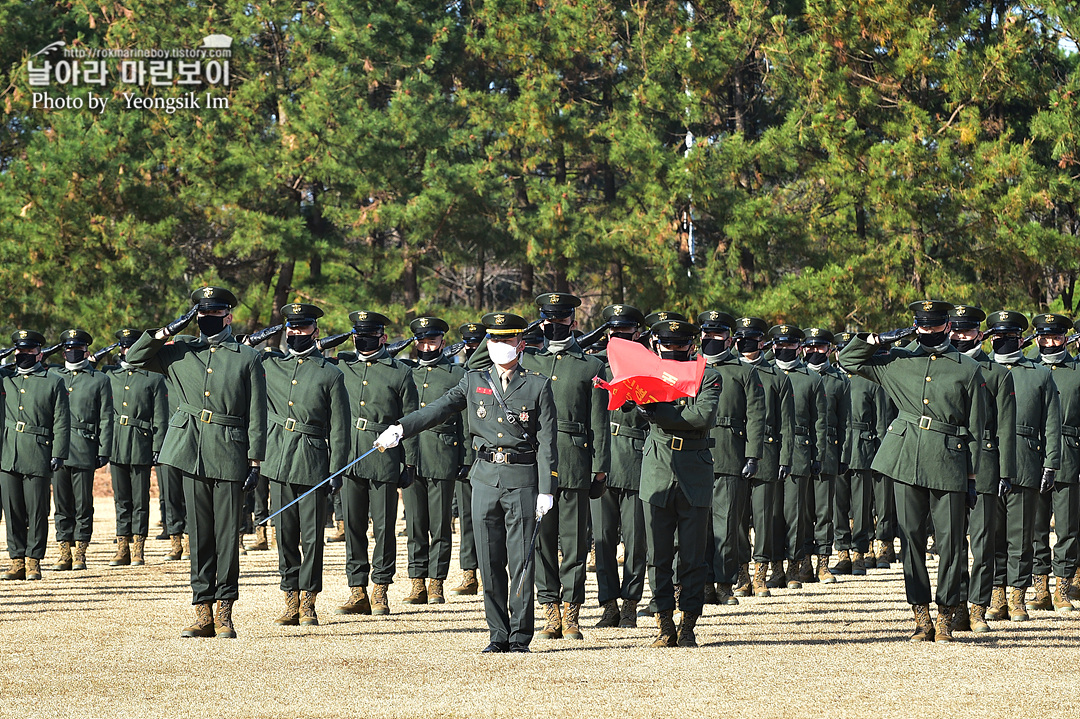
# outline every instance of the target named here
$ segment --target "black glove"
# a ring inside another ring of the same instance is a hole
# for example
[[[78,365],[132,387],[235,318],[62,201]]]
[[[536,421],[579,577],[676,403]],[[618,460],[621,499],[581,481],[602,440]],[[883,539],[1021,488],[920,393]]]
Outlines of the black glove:
[[[102,468],[106,466],[109,462],[109,457],[107,456],[98,455],[96,458],[96,468]]]
[[[636,405],[632,400],[628,400],[621,406],[620,410],[624,412],[628,412],[632,410]]]
[[[822,466],[822,462],[815,460],[811,462],[810,474],[814,476],[819,476],[821,472]]]
[[[748,479],[754,477],[758,471],[758,462],[757,458],[751,457],[747,457],[745,460],[745,464],[742,470],[742,477]]]
[[[334,477],[322,488],[324,496],[332,496],[338,493],[343,485],[342,475],[338,475]]]
[[[471,469],[471,465],[462,465],[459,469],[457,477],[460,480],[466,479],[468,476]]]
[[[1055,480],[1056,470],[1049,468],[1044,468],[1041,479],[1040,486],[1040,493],[1046,493],[1052,491],[1055,485]]]
[[[791,465],[780,465],[779,468],[778,479],[783,480],[790,476],[791,472]]]
[[[17,349],[14,347],[0,349],[0,359],[4,359],[13,353]]]
[[[654,410],[651,405],[635,405],[638,412],[646,418],[651,420]]]
[[[186,327],[190,323],[197,313],[197,306],[193,306],[185,314],[169,323],[164,329],[165,336],[173,336],[177,334]]]
[[[159,456],[161,452],[155,451],[152,455],[152,459],[151,464],[154,466],[160,466]]]
[[[52,472],[56,472],[60,470],[63,466],[64,459],[53,457],[50,461],[50,469]]]
[[[973,479],[969,479],[967,485],[967,490],[966,501],[969,509],[974,510],[977,502],[977,494],[975,481]]]
[[[1005,477],[999,478],[998,496],[1003,498],[1009,494],[1012,490],[1012,484],[1010,479]]]
[[[849,472],[849,467],[847,463],[841,462],[839,464],[839,475],[845,475]]]
[[[884,344],[891,344],[907,338],[916,333],[915,326],[909,326],[892,330],[878,334],[879,343]]]
[[[260,467],[251,467],[245,479],[241,490],[246,493],[254,491],[258,484],[260,477]]]
[[[589,499],[600,499],[606,491],[606,480],[599,480],[594,477],[589,488]]]
[[[399,477],[398,487],[401,489],[406,489],[412,485],[416,478],[416,467],[411,465],[405,465],[404,468]]]

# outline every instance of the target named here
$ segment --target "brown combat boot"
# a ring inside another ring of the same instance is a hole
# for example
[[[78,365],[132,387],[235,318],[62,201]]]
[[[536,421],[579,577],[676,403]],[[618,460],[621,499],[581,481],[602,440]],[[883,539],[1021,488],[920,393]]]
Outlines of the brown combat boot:
[[[328,543],[343,542],[345,541],[345,537],[344,520],[337,520],[335,523],[335,530],[327,536],[325,541]]]
[[[971,604],[969,610],[969,622],[972,633],[985,633],[992,630],[986,621],[986,606],[975,604]]]
[[[876,567],[877,558],[875,552],[875,542],[871,539],[869,549],[863,556],[865,569],[872,569]]]
[[[72,569],[72,543],[67,541],[60,541],[58,544],[59,552],[59,556],[56,562],[47,569],[55,571],[67,571]]]
[[[698,647],[694,631],[699,615],[684,612],[679,626],[677,632],[677,646],[684,647]]]
[[[613,599],[605,602],[601,605],[603,611],[600,620],[594,626],[597,628],[610,628],[619,626],[620,618],[620,614],[617,600]]]
[[[561,617],[560,606],[558,602],[548,603],[543,605],[545,613],[545,625],[542,630],[538,633],[539,637],[547,639],[558,639],[562,638],[562,621]]]
[[[206,638],[215,636],[215,630],[212,603],[202,603],[195,605],[196,613],[196,619],[194,623],[182,630],[181,637],[188,638]]]
[[[848,575],[852,574],[853,564],[848,550],[838,550],[837,555],[837,563],[832,567],[831,572],[837,575]]]
[[[733,590],[734,597],[750,597],[753,593],[751,586],[751,578],[749,572],[749,564],[745,563],[740,565],[740,568],[736,584]]]
[[[300,618],[299,622],[300,626],[318,626],[319,622],[315,606],[318,593],[305,591],[301,592],[300,609]]]
[[[432,578],[428,580],[428,604],[442,604],[446,603],[444,591],[444,580]]]
[[[807,554],[801,560],[799,564],[798,574],[798,578],[803,584],[816,583],[820,580],[814,570],[813,561],[811,555]]]
[[[732,585],[720,583],[716,585],[717,604],[728,606],[736,606],[739,604],[739,600],[734,595]]]
[[[586,570],[589,573],[596,573],[596,555],[595,548],[591,548],[588,555]]]
[[[787,583],[787,578],[784,569],[783,561],[774,561],[770,563],[770,576],[766,583],[766,588],[784,588]]]
[[[109,563],[109,567],[128,566],[131,564],[131,558],[129,542],[129,537],[125,536],[116,536],[116,553]]]
[[[1030,618],[1026,608],[1025,598],[1026,588],[1008,587],[1008,605],[1009,619],[1013,622],[1019,622],[1028,621]]]
[[[371,604],[372,614],[381,616],[390,614],[390,609],[388,601],[388,584],[384,584],[374,583],[371,599]]]
[[[25,579],[29,581],[36,581],[42,579],[40,560],[33,558],[25,558]]]
[[[966,603],[962,603],[955,608],[951,624],[951,629],[953,632],[960,631],[970,631],[971,627],[969,611]]]
[[[837,579],[832,573],[829,568],[829,555],[822,554],[818,556],[817,570],[816,574],[817,580],[824,584],[828,584],[837,583]]]
[[[715,585],[712,582],[706,582],[704,586],[704,604],[720,604]]]
[[[72,564],[72,570],[86,570],[86,553],[88,548],[89,542],[85,541],[77,541],[75,545]]]
[[[625,599],[622,602],[619,624],[619,628],[637,628],[637,605],[636,601]]]
[[[235,629],[232,618],[232,609],[234,602],[233,600],[218,600],[217,607],[214,617],[214,633],[217,638],[235,639],[237,635]]]
[[[463,571],[463,577],[460,585],[451,589],[450,593],[455,596],[470,595],[477,595],[479,588],[479,583],[477,579],[477,570],[473,569],[469,569]]]
[[[246,556],[248,552],[244,539],[244,533],[240,532],[238,539],[238,553],[242,556]]]
[[[132,539],[130,550],[131,554],[131,566],[145,566],[145,544],[146,536],[142,535],[134,535]]]
[[[910,638],[910,642],[934,641],[935,627],[929,612],[929,605],[924,604],[922,605],[912,605],[912,609],[915,617],[916,625],[915,631]]]
[[[184,533],[182,540],[182,553],[180,559],[183,560],[190,560],[190,539],[189,534]]]
[[[345,604],[338,607],[335,611],[336,614],[343,615],[350,615],[355,614],[368,615],[372,615],[372,608],[364,586],[351,587],[349,598]]]
[[[1055,588],[1052,599],[1054,609],[1059,612],[1065,613],[1074,611],[1074,606],[1070,600],[1069,596],[1071,585],[1071,579],[1068,577],[1056,577]]]
[[[299,619],[300,609],[298,592],[294,590],[284,590],[286,606],[284,613],[273,621],[275,624],[281,626],[299,626]]]
[[[1080,568],[1078,568],[1071,578],[1068,594],[1069,599],[1074,602],[1080,601]]]
[[[247,549],[254,551],[267,551],[269,548],[269,544],[267,536],[267,530],[266,525],[262,524],[255,527],[255,542]]]
[[[410,578],[411,586],[411,591],[402,600],[403,603],[410,604],[428,604],[428,595],[425,584],[425,578]]]
[[[26,576],[26,563],[24,558],[12,558],[9,570],[0,575],[0,580],[25,580]]]
[[[786,573],[788,589],[802,589],[802,583],[800,579],[800,575],[802,566],[802,560],[792,559],[787,560],[787,568]]]
[[[674,597],[677,610],[681,610],[681,606],[682,584],[674,584]]]
[[[1008,606],[1004,586],[995,586],[992,591],[991,603],[985,614],[986,619],[991,620],[1003,620],[1009,618]]]
[[[853,551],[851,555],[852,566],[851,573],[854,576],[866,576],[866,566],[863,552]]]
[[[766,576],[768,565],[763,562],[755,562],[752,583],[753,596],[758,597],[767,597],[772,596],[766,582]]]
[[[1026,602],[1026,607],[1029,611],[1040,610],[1049,610],[1054,608],[1051,595],[1049,589],[1049,576],[1045,574],[1033,575],[1033,583],[1034,595],[1032,600]]]
[[[658,632],[657,636],[650,646],[651,648],[674,647],[678,645],[678,631],[673,620],[673,610],[664,610],[656,613]]]
[[[165,561],[175,561],[180,560],[183,555],[183,536],[178,534],[176,535],[170,535],[170,548],[168,552],[165,556]]]
[[[564,638],[576,640],[583,640],[584,638],[580,628],[579,621],[580,604],[568,602],[564,604],[563,622],[562,633]]]
[[[935,624],[935,631],[934,642],[953,642],[952,629],[952,624],[957,607],[938,604],[938,613]]]
[[[888,543],[882,542],[884,553],[878,552],[878,568],[889,568],[881,566],[884,563],[889,564],[897,561],[897,557],[892,539]],[[882,558],[884,555],[884,561]]]

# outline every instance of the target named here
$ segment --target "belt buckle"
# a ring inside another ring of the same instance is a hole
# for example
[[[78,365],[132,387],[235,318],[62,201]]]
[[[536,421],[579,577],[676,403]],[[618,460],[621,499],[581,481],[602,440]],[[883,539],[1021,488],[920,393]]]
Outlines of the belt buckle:
[[[17,421],[15,424],[15,431],[20,433],[25,432],[26,422],[24,421]]]
[[[682,451],[683,448],[684,438],[680,437],[673,437],[671,443],[671,449],[675,451]],[[677,446],[675,445],[677,441]]]
[[[611,436],[618,436],[621,428],[621,423],[610,422],[611,430]]]
[[[211,410],[203,409],[200,413],[199,417],[199,421],[205,423],[211,423],[212,421],[213,412]]]
[[[365,431],[368,423],[368,419],[360,417],[362,418],[357,418],[355,425],[356,430]]]
[[[919,418],[918,427],[924,430],[929,430],[932,422],[932,418],[924,415]]]
[[[129,415],[121,415],[119,419],[119,424],[122,426],[129,426],[129,419],[130,419]]]
[[[296,419],[292,418],[287,418],[284,423],[284,429],[287,431],[295,431]]]
[[[508,458],[506,453],[499,451],[501,452],[495,452],[492,457],[494,463],[503,464],[507,463]]]

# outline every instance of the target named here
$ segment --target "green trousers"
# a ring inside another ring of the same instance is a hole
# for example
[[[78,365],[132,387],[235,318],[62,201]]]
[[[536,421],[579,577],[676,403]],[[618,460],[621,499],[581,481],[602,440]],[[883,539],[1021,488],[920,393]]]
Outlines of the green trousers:
[[[965,573],[962,579],[961,600],[989,607],[994,584],[995,564],[995,528],[998,509],[998,499],[996,494],[978,494],[975,509],[969,511],[968,530],[971,559],[970,574],[965,560]]]
[[[737,538],[739,562],[746,564],[752,561],[766,563],[772,561],[774,540],[773,535],[775,523],[773,515],[775,504],[775,495],[780,485],[775,479],[760,479],[756,477],[749,480],[749,505],[742,515],[742,521]],[[749,532],[751,522],[753,527],[754,539],[751,547]]]
[[[187,533],[186,522],[187,515],[182,474],[178,469],[169,465],[157,465],[156,470],[165,510],[163,521],[164,526],[169,535],[178,535]]]
[[[585,600],[586,567],[589,547],[588,534],[589,500],[587,487],[579,489],[559,489],[552,509],[541,523],[536,552],[536,577],[537,599],[540,604],[563,602],[583,604]],[[559,557],[560,548],[563,554],[561,563]]]
[[[816,478],[812,477],[808,480],[804,504],[807,517],[807,533],[804,545],[804,554],[815,555],[828,555],[832,554],[833,538],[833,500],[835,475],[822,474]]]
[[[749,481],[740,476],[730,475],[718,475],[714,477],[712,505],[710,511],[712,546],[707,547],[706,561],[710,566],[711,571],[706,570],[706,580],[731,585],[737,584],[740,565],[739,548],[739,538],[747,505],[749,501]]]
[[[601,605],[612,600],[623,599],[638,604],[643,596],[646,572],[646,552],[644,511],[637,490],[610,488],[598,499],[590,501],[596,559],[596,577],[598,588],[598,601]],[[624,546],[624,559],[622,577],[620,581],[617,549],[621,539]]]
[[[346,573],[349,587],[367,586],[369,580],[376,584],[392,584],[396,569],[396,524],[398,489],[397,482],[380,482],[347,476],[341,489],[346,541]],[[369,515],[372,521],[374,537],[374,548],[369,561],[367,529]]]
[[[54,508],[54,521],[57,541],[91,541],[93,527],[93,492],[94,470],[86,468],[73,468],[64,466],[53,474],[52,480]]]
[[[646,525],[647,558],[649,581],[653,595],[649,606],[653,612],[675,610],[674,578],[675,564],[677,558],[681,586],[680,609],[687,613],[700,615],[703,609],[706,572],[707,529],[710,521],[710,507],[693,507],[681,491],[677,488],[667,493],[666,505],[661,506],[643,502]]]
[[[834,522],[835,546],[837,550],[851,550],[865,554],[869,550],[871,537],[873,531],[872,498],[872,470],[851,470],[846,474],[836,476],[833,484],[834,494]]]
[[[128,465],[111,463],[110,467],[116,514],[116,536],[147,536],[149,532],[150,482],[151,465]]]
[[[932,514],[936,530],[935,541],[939,552],[936,594],[936,603],[947,606],[958,606],[961,600],[961,588],[963,572],[967,561],[964,537],[966,532],[966,493],[935,490],[895,481],[894,485],[907,603],[914,605],[930,604],[932,598],[930,580],[926,565],[927,521]]]
[[[50,504],[50,481],[49,477],[0,472],[0,484],[6,524],[8,554],[10,559],[31,558],[40,560],[44,558],[48,539],[48,528]]]
[[[316,593],[322,592],[324,556],[324,526],[328,510],[325,494],[320,490],[310,495],[280,514],[272,520],[277,531],[277,543],[279,563],[280,587],[281,591],[304,591]],[[311,487],[270,481],[270,508],[274,511],[289,504],[308,491]]]
[[[1037,502],[1033,542],[1034,555],[1033,574],[1039,575],[1052,573],[1058,577],[1072,577],[1080,561],[1080,544],[1076,535],[1080,530],[1080,483],[1057,483],[1051,492],[1039,495]],[[1051,551],[1050,538],[1051,515],[1053,515],[1057,539]]]
[[[778,561],[785,559],[801,560],[805,554],[805,545],[807,534],[807,515],[804,505],[804,498],[811,478],[792,475],[782,481],[782,487],[777,486],[774,497],[774,531],[773,535],[774,547],[773,560]]]
[[[242,482],[237,482],[211,479],[183,473],[183,484],[187,514],[187,526],[190,536],[190,578],[194,604],[208,603],[217,600],[234,600],[238,599],[240,514],[243,502]]]
[[[459,565],[462,570],[477,570],[478,562],[472,510],[472,498],[473,490],[470,482],[457,480],[455,486],[455,492],[459,516]]]
[[[890,545],[898,535],[894,483],[892,478],[873,471],[873,501],[876,524],[874,530],[874,538]]]
[[[408,559],[408,577],[413,578],[429,578],[445,580],[449,570],[452,548],[451,515],[455,485],[459,483],[452,479],[441,480],[418,478],[410,486],[401,492],[405,515]]]
[[[995,539],[995,585],[1025,588],[1031,586],[1034,558],[1033,542],[1036,510],[1039,497],[1039,489],[1024,487],[1014,484],[1012,492],[998,500],[998,508]]]

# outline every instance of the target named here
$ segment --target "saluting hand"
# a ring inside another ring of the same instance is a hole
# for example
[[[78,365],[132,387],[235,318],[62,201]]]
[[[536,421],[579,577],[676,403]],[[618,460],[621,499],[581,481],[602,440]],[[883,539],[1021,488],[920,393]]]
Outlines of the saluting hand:
[[[159,339],[176,335],[186,327],[194,318],[198,310],[198,306],[192,306],[185,314],[174,320],[158,332]]]
[[[892,330],[882,333],[876,335],[878,344],[891,344],[902,340],[916,333],[916,328],[913,326],[909,326]]]

